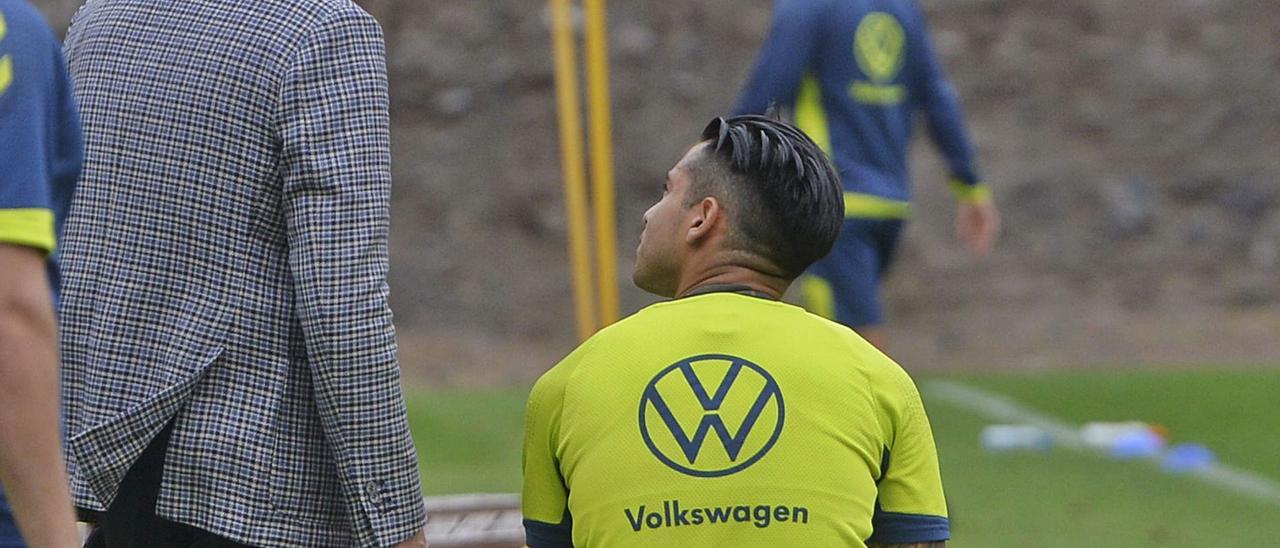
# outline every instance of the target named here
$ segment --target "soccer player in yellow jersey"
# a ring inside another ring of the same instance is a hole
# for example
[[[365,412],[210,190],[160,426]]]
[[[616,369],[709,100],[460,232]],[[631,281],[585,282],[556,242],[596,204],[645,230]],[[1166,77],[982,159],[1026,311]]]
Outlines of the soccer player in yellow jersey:
[[[795,277],[830,250],[844,218],[839,177],[819,148],[799,130],[769,117],[750,115],[714,120],[667,176],[662,199],[646,212],[634,280],[641,289],[675,299],[651,306],[595,335],[541,378],[530,396],[526,414],[523,503],[527,543],[533,548],[568,546],[589,547],[942,547],[950,535],[933,437],[917,391],[906,372],[849,329],[778,300]]]

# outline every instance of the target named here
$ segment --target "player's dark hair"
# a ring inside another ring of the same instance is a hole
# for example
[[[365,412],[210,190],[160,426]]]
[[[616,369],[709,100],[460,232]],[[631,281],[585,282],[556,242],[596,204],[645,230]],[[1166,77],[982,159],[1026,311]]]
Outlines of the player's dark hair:
[[[781,269],[785,278],[796,278],[810,265],[830,252],[843,223],[844,211],[842,188],[838,175],[823,151],[799,129],[770,116],[742,115],[712,120],[700,136],[707,142],[702,159],[692,169],[692,183],[686,205],[690,206],[708,195],[717,195],[731,210],[730,245],[765,258]]]

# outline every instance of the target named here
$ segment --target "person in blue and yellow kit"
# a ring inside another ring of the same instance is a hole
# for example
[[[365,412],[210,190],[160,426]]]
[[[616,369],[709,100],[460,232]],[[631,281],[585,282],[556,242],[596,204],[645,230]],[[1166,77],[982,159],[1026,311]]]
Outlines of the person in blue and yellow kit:
[[[910,212],[908,149],[916,113],[923,113],[933,140],[944,155],[951,174],[951,187],[959,201],[956,224],[959,237],[975,254],[984,255],[992,245],[1001,223],[989,190],[980,179],[956,94],[945,76],[930,41],[923,15],[915,0],[776,0],[772,27],[734,112],[762,113],[773,104],[791,108],[796,124],[814,139],[833,160],[843,181],[846,221],[832,254],[814,265],[799,285],[807,309],[852,327],[880,349],[886,344],[878,287],[891,262],[903,224]]]
[[[821,150],[793,126],[760,115],[715,119],[667,175],[661,199],[646,212],[633,279],[639,288],[674,300],[657,303],[599,332],[541,377],[531,392],[526,413],[522,510],[529,547],[886,547],[942,548],[950,533],[933,436],[920,397],[908,374],[847,327],[778,300],[793,280],[833,246],[843,219],[840,182]]]
[[[79,173],[83,155],[79,120],[60,46],[38,12],[23,0],[0,0],[0,481],[8,492],[8,501],[0,492],[0,547],[70,547],[79,545],[61,446],[58,413],[58,352],[55,313],[59,279],[56,246]]]

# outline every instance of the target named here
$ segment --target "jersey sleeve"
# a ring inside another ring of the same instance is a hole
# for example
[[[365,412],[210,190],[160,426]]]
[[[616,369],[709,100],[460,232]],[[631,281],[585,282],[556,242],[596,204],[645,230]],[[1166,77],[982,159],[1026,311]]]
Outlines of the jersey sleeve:
[[[45,148],[45,118],[47,110],[43,101],[48,93],[48,84],[40,65],[48,60],[39,53],[42,45],[31,39],[34,33],[16,26],[17,21],[6,17],[5,12],[0,12],[0,244],[29,246],[50,253],[55,245],[55,224],[49,189],[48,152]]]
[[[989,192],[978,176],[972,144],[965,123],[963,112],[957,95],[940,64],[922,13],[916,8],[911,26],[915,34],[913,42],[918,45],[914,52],[917,57],[912,65],[920,67],[915,84],[918,88],[914,93],[918,96],[925,115],[930,135],[944,157],[951,175],[951,190],[959,200],[981,200],[989,197]]]
[[[572,519],[568,509],[568,489],[560,472],[557,448],[565,388],[566,364],[562,362],[543,376],[534,386],[526,406],[522,463],[523,472],[522,505],[523,521],[526,532],[526,544],[531,548],[572,547]]]
[[[878,482],[878,498],[872,521],[873,533],[868,542],[891,544],[906,544],[945,541],[949,538],[949,524],[935,445],[930,426],[917,390],[908,376],[899,370],[897,383],[901,400],[894,402],[896,420],[891,444],[886,448]]]
[[[813,66],[817,44],[817,22],[821,16],[822,3],[816,0],[778,0],[775,4],[771,30],[759,53],[754,69],[733,111],[734,115],[764,113],[774,102],[781,106],[789,106],[793,104],[803,78]]]

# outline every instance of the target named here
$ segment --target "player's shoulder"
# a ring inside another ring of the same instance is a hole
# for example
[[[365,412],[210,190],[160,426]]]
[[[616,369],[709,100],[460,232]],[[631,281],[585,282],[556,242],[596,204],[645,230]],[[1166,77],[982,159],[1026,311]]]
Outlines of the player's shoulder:
[[[848,3],[840,0],[777,0],[774,6],[775,18],[783,18],[808,25],[813,25],[824,21],[833,10],[846,8]]]
[[[815,324],[830,330],[836,343],[830,342],[822,348],[839,354],[828,354],[821,362],[835,367],[849,375],[853,375],[865,386],[872,398],[873,404],[887,424],[903,424],[914,421],[914,417],[923,413],[919,392],[914,380],[908,372],[897,362],[868,342],[850,328],[823,318]]]
[[[20,25],[33,25],[38,23],[41,26],[47,26],[44,21],[43,17],[35,7],[25,0],[0,0],[0,11],[3,15],[6,23],[9,27]]]
[[[39,44],[57,41],[43,16],[37,9],[25,0],[0,0],[0,41],[28,41]]]
[[[655,327],[670,326],[670,322],[688,319],[690,309],[686,305],[693,299],[676,299],[651,304],[628,316],[601,329],[587,339],[580,349],[603,348],[618,344],[636,337],[643,337],[651,334]]]
[[[874,383],[898,384],[909,377],[903,368],[895,361],[866,340],[851,328],[829,319],[810,313],[806,313],[811,331],[824,342],[820,347],[833,354],[831,359],[852,366]]]
[[[539,383],[547,386],[564,384],[582,364],[603,363],[598,357],[616,355],[619,351],[652,343],[669,330],[680,329],[681,322],[695,321],[689,314],[694,311],[685,306],[693,299],[679,299],[652,304],[597,331],[541,376]]]
[[[580,364],[589,363],[591,357],[601,345],[606,345],[607,341],[616,337],[618,333],[625,331],[630,317],[606,327],[593,335],[541,375],[535,383],[530,397],[531,403],[536,400],[562,397],[569,380],[574,374]]]
[[[909,26],[923,16],[923,11],[917,0],[872,0],[868,2],[837,2],[834,8],[864,15],[874,13],[886,13],[891,15],[901,23]]]
[[[889,4],[885,6],[884,11],[894,14],[905,27],[908,32],[923,31],[924,10],[917,0],[891,0]]]
[[[875,356],[880,354],[877,350],[851,328],[835,321],[811,312],[805,311],[803,316],[809,331],[816,337],[827,339],[829,344],[833,346],[835,351],[843,352],[853,356]]]
[[[6,101],[32,102],[43,101],[45,96],[44,90],[55,70],[55,61],[61,53],[61,46],[46,23],[42,14],[24,0],[0,0],[0,94],[6,95]],[[14,93],[14,89],[27,91]]]

